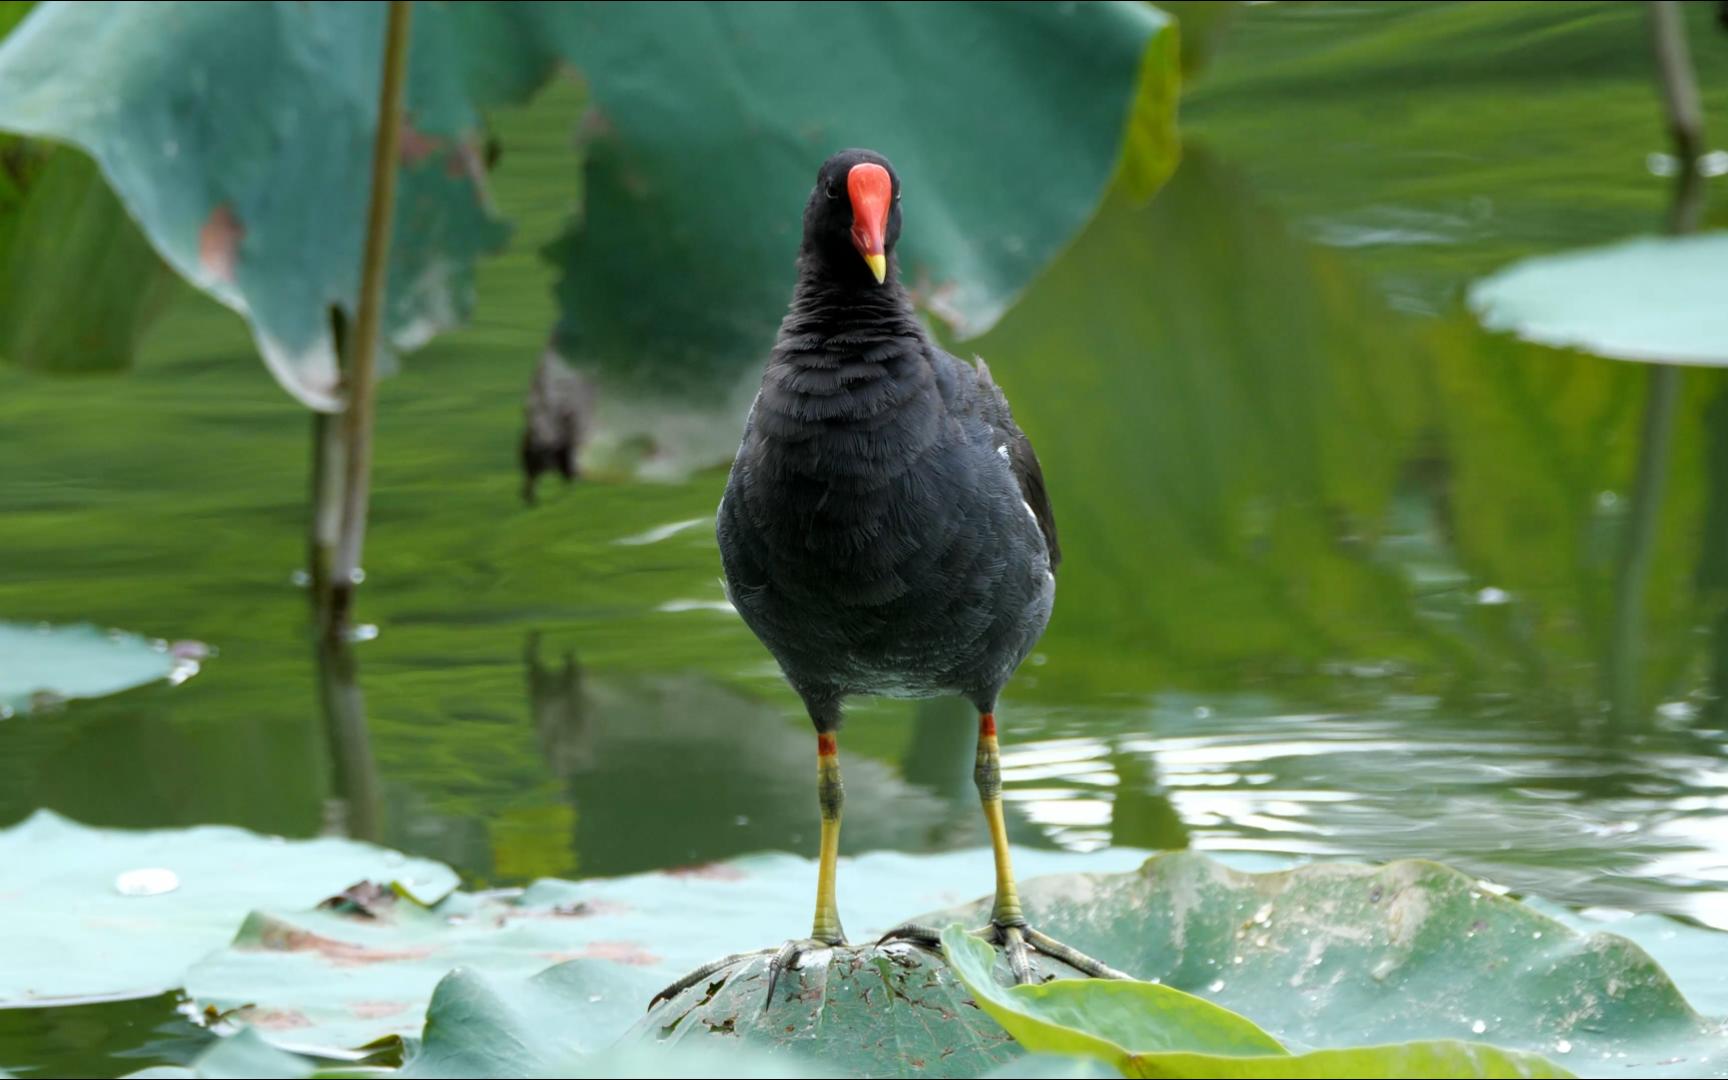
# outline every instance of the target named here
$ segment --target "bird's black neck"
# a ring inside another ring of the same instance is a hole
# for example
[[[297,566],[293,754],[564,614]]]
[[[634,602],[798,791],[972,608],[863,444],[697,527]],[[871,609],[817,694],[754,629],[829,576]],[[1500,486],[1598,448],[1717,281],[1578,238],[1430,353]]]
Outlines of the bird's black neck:
[[[774,362],[803,366],[830,367],[859,360],[881,362],[920,348],[928,340],[907,292],[899,281],[897,260],[890,256],[888,278],[878,285],[860,259],[857,266],[833,267],[818,254],[807,250],[800,254],[798,281],[773,354]]]

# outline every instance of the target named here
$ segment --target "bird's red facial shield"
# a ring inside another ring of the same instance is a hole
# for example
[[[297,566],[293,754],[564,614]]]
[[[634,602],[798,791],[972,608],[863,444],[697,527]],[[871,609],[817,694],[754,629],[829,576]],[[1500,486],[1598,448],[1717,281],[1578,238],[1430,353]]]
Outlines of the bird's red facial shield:
[[[847,187],[853,211],[852,241],[880,285],[885,280],[887,267],[884,243],[886,225],[892,202],[892,180],[886,168],[872,163],[860,163],[848,171]]]

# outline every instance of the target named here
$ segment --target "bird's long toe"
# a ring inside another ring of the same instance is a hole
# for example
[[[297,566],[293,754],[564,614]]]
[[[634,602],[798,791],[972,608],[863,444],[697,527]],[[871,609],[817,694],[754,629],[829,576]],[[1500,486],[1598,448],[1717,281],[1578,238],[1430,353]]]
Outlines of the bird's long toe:
[[[1093,978],[1125,980],[1132,979],[1130,975],[1093,958],[1027,925],[1018,929],[1027,944],[1038,953],[1059,961]]]
[[[777,984],[784,973],[798,969],[806,955],[828,950],[847,944],[843,936],[833,940],[824,940],[813,938],[788,941],[777,950],[770,961],[766,999],[768,1004],[772,1004]]]
[[[1092,978],[1127,980],[1133,977],[1022,923],[991,923],[968,932],[1002,949],[1016,983],[1025,984],[1040,981],[1032,959],[1034,953],[1056,960]],[[937,951],[941,948],[941,930],[928,924],[908,923],[896,927],[879,937],[877,945],[902,942]]]
[[[651,999],[648,1008],[652,1009],[663,1001],[669,1001],[720,972],[753,956],[758,953],[736,953],[707,963],[664,988]]]
[[[877,944],[881,945],[897,941],[910,943],[928,948],[940,948],[941,932],[938,928],[924,924],[914,923],[906,923],[889,930],[878,939]]]
[[[649,1003],[650,1010],[664,1001],[669,1001],[710,979],[720,977],[730,969],[751,960],[769,954],[768,972],[767,1003],[772,1003],[778,982],[785,973],[799,969],[806,956],[847,944],[844,937],[833,940],[824,940],[813,938],[792,940],[775,949],[732,954],[705,964],[660,991]]]
[[[1017,985],[1024,985],[1037,981],[1031,964],[1026,941],[1020,926],[1010,925],[999,928],[1001,943],[1012,975]]]

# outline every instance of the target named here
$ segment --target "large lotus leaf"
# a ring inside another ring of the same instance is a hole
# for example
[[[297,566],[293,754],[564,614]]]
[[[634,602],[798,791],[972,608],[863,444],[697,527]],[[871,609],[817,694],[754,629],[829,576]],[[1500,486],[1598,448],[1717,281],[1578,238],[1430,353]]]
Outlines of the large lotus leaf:
[[[776,1008],[764,1010],[760,965],[739,978],[749,986],[741,1008],[759,1023],[719,1015],[725,995],[709,995],[700,1009],[680,1008],[669,1032],[666,1017],[656,1014],[641,1021],[641,1036],[595,1051],[604,1028],[594,1007],[596,962],[577,960],[554,966],[532,977],[502,977],[459,968],[440,981],[434,990],[421,1037],[405,1041],[402,1077],[645,1077],[690,1076],[777,1077],[896,1075],[983,1075],[1002,1078],[1091,1078],[1117,1075],[1083,1059],[1024,1055],[947,980],[930,987],[921,975],[938,960],[893,948],[856,967],[849,962],[821,965],[819,974],[789,974]],[[263,1041],[254,1030],[246,1029],[210,1048],[189,1068],[148,1069],[137,1077],[306,1076],[312,1063]],[[376,1068],[335,1066],[317,1069],[318,1076],[378,1075]],[[880,1008],[891,988],[898,995],[887,1014]],[[629,1021],[642,1016],[639,1000],[629,1008]],[[806,977],[821,984],[800,993]]]
[[[609,1041],[640,1016],[655,991],[703,963],[734,952],[773,946],[808,929],[815,879],[813,861],[780,854],[754,856],[706,867],[579,882],[541,881],[518,896],[454,894],[428,910],[393,901],[295,911],[285,905],[252,914],[228,947],[206,958],[187,973],[185,987],[199,1007],[233,1011],[282,1046],[339,1048],[417,1032],[438,979],[456,967],[467,967],[494,977],[526,977],[554,963],[574,960],[593,965],[594,989],[571,1008],[586,1037]],[[841,860],[840,891],[843,916],[858,941],[887,930],[918,909],[977,896],[988,887],[993,869],[988,850],[920,856],[881,852]],[[1016,859],[1026,875],[1124,870],[1141,864],[1145,853],[1115,850],[1085,855],[1016,849]]]
[[[195,661],[176,657],[166,643],[154,642],[137,635],[82,625],[55,627],[0,623],[0,718],[44,701],[102,696],[196,670]]]
[[[1527,340],[1619,359],[1679,364],[1728,366],[1728,232],[1684,237],[1642,237],[1599,248],[1534,257],[1518,262],[1475,284],[1470,291],[1470,303],[1487,329],[1512,332]]]
[[[913,185],[903,266],[927,304],[967,335],[985,330],[1092,213],[1118,166],[1147,192],[1173,167],[1177,53],[1173,23],[1149,5],[1112,1],[1065,5],[698,4],[416,4],[387,316],[390,341],[410,349],[466,314],[473,258],[500,247],[505,233],[485,206],[477,109],[528,95],[560,61],[576,66],[591,93],[584,226],[561,246],[564,349],[662,391],[732,385],[759,360],[787,298],[803,200],[817,161],[844,144],[871,144],[891,155]],[[355,306],[384,11],[381,3],[201,3],[45,3],[0,46],[0,127],[75,143],[95,157],[125,206],[174,270],[248,318],[269,368],[289,391],[317,409],[339,404],[328,308]]]
[[[1710,1016],[1728,1015],[1728,963],[1721,952],[1728,947],[1728,935],[1705,926],[1663,915],[1639,914],[1613,909],[1587,909],[1580,913],[1540,898],[1525,898],[1526,905],[1585,935],[1605,931],[1631,940],[1648,953],[1680,987],[1691,1006]]]
[[[215,1041],[193,1061],[192,1066],[156,1066],[128,1074],[123,1080],[297,1080],[314,1075],[314,1062],[274,1047],[250,1030],[241,1031]]]
[[[248,318],[266,364],[286,389],[313,408],[337,408],[337,370],[329,308],[355,309],[381,63],[384,5],[373,3],[79,3],[43,3],[0,44],[0,128],[73,143],[95,158],[118,197],[162,256],[179,274]],[[525,95],[550,65],[520,45],[518,24],[489,5],[420,5],[414,33],[387,308],[388,339],[409,349],[462,318],[471,303],[471,261],[499,248],[507,233],[485,205],[476,106]]]
[[[393,1070],[361,1065],[323,1065],[273,1046],[248,1028],[216,1042],[188,1067],[156,1067],[131,1074],[124,1080],[210,1080],[360,1076],[445,1077],[642,1078],[722,1076],[776,1080],[848,1074],[819,1067],[809,1060],[764,1054],[736,1044],[693,1047],[621,1046],[589,1055],[573,1050],[564,1034],[586,993],[582,986],[563,977],[561,968],[555,968],[531,980],[496,980],[465,971],[453,972],[438,985],[428,1014],[425,1033],[404,1069]],[[1091,1076],[1071,1070],[991,1074],[1002,1076]]]
[[[17,139],[0,145],[0,189],[12,180],[15,191],[0,191],[0,333],[0,358],[37,370],[60,374],[113,370],[127,366],[146,328],[161,308],[172,281],[166,267],[138,231],[89,158],[67,148],[34,148]]]
[[[504,899],[454,895],[429,910],[386,893],[357,908],[346,905],[300,913],[291,920],[254,911],[228,946],[190,969],[184,985],[197,1003],[251,1025],[276,1044],[294,1049],[325,1049],[355,1046],[388,1036],[410,1037],[419,1031],[435,986],[453,969],[471,969],[496,979],[526,979],[565,959],[578,957],[565,984],[583,983],[561,1031],[573,1052],[603,1046],[641,1014],[650,996],[668,980],[635,963],[648,955],[633,944],[591,939],[583,908],[523,907]]]
[[[1250,1021],[1204,999],[1153,982],[1064,979],[1016,988],[1000,985],[996,973],[999,961],[995,950],[956,924],[943,932],[943,953],[955,975],[974,995],[979,1006],[996,1018],[1023,1045],[1042,1052],[1087,1054],[1123,1067],[1134,1054],[1183,1051],[1238,1056],[1285,1056],[1284,1047]],[[1071,984],[1093,983],[1083,1010],[1077,1008]]]
[[[642,993],[624,992],[608,963],[578,960],[559,964],[527,979],[507,980],[465,968],[454,971],[437,984],[427,1010],[424,1033],[403,1075],[415,1077],[501,1077],[569,1075],[562,1071],[582,1055],[600,1050],[612,1041],[619,1027],[632,1023],[643,1013]],[[596,1009],[597,999],[606,1005]]]
[[[799,969],[785,973],[767,997],[769,956],[760,954],[726,969],[649,1012],[625,1039],[665,1046],[711,1045],[718,1040],[809,1058],[856,1076],[976,1076],[1020,1056],[1022,1051],[1002,1028],[979,1010],[969,990],[954,978],[941,958],[906,944],[840,947],[806,954]]]
[[[181,985],[186,969],[201,956],[228,941],[248,910],[267,901],[307,907],[361,879],[397,880],[419,895],[435,897],[454,888],[455,877],[446,867],[368,845],[334,838],[286,841],[217,825],[181,830],[128,831],[89,828],[41,810],[23,822],[0,832],[0,1007],[155,994]]]
[[[1624,938],[1606,934],[1582,935],[1437,863],[1405,861],[1378,867],[1322,864],[1267,874],[1244,874],[1189,852],[1152,858],[1138,873],[1028,882],[1023,890],[1029,918],[1047,932],[1138,976],[1206,997],[1251,1019],[1294,1049],[1355,1047],[1408,1041],[1463,1040],[1543,1054],[1580,1075],[1651,1076],[1728,1076],[1728,1041],[1719,1022],[1699,1016],[1649,955]],[[925,917],[940,924],[982,918],[981,905]]]
[[[1131,3],[917,5],[844,2],[819,4],[541,5],[548,32],[590,86],[585,208],[580,230],[553,249],[562,268],[560,345],[565,354],[665,392],[728,386],[759,367],[790,295],[804,206],[818,164],[833,151],[853,145],[873,147],[892,159],[904,184],[903,276],[927,305],[964,337],[984,332],[1091,216],[1124,154],[1147,192],[1169,174],[1177,149],[1173,123],[1178,65],[1174,23],[1150,5]]]
[[[1535,1056],[1458,1040],[1322,1051],[1291,1057],[1277,1041],[1244,1018],[1196,996],[1154,983],[1061,978],[1041,985],[1005,987],[994,977],[997,964],[993,950],[955,925],[943,934],[943,948],[956,976],[973,992],[978,1003],[1030,1050],[1053,1053],[1081,1053],[1115,1066],[1123,1075],[1141,1077],[1563,1077],[1573,1075]]]

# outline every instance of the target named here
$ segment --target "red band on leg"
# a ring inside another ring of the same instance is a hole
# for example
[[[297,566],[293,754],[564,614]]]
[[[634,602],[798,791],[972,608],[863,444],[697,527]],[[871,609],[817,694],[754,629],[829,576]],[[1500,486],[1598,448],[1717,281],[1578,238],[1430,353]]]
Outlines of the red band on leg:
[[[980,737],[996,737],[996,728],[993,713],[982,713],[979,719],[979,733]]]
[[[831,733],[818,733],[818,752],[820,757],[832,757],[837,756],[837,737]]]

